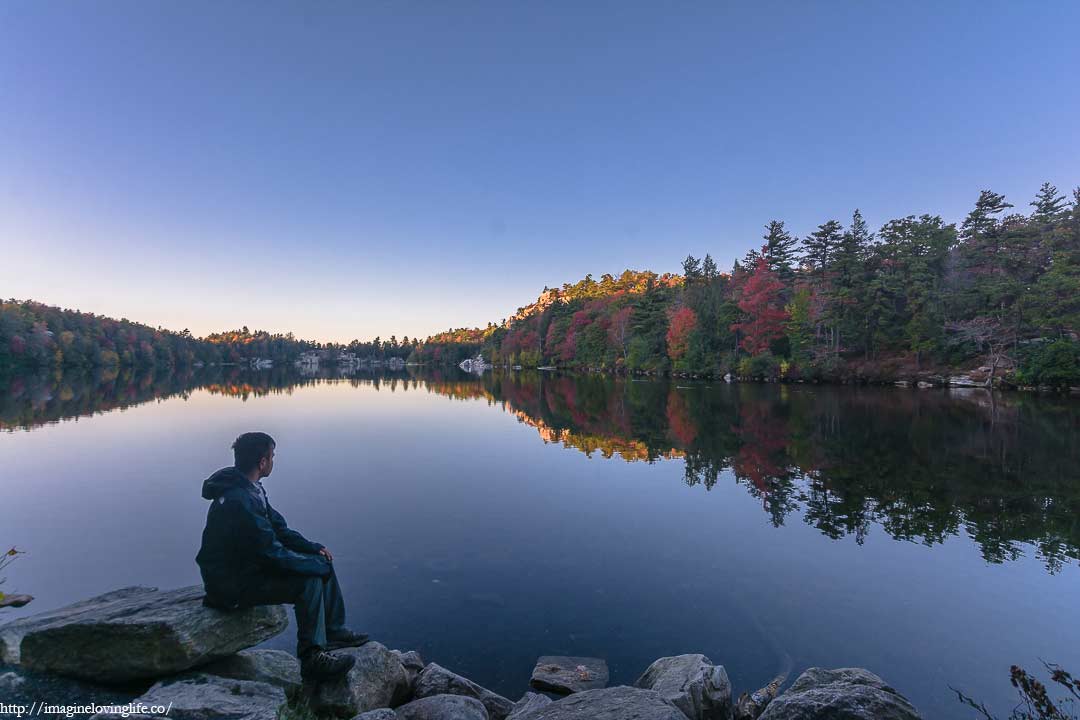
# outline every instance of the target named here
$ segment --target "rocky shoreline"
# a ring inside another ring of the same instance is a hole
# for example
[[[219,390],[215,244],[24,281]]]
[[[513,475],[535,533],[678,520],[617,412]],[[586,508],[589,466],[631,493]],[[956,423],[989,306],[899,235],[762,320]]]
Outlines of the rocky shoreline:
[[[426,663],[416,651],[398,651],[376,642],[340,651],[356,658],[352,669],[341,677],[316,683],[302,683],[297,658],[278,650],[250,649],[289,627],[285,607],[267,606],[228,613],[203,607],[201,585],[167,591],[144,587],[123,588],[61,608],[0,625],[0,662],[15,669],[0,674],[0,695],[19,696],[22,687],[43,678],[70,678],[79,683],[79,697],[53,698],[47,702],[79,704],[129,702],[150,708],[150,714],[121,713],[116,707],[93,714],[93,719],[165,717],[180,720],[269,720],[314,716],[347,720],[798,720],[914,720],[921,717],[913,706],[878,676],[862,668],[806,669],[787,690],[776,694],[777,683],[735,699],[726,669],[699,653],[660,658],[647,667],[633,685],[608,687],[607,663],[597,658],[541,656],[534,667],[529,689],[515,702],[435,663]],[[82,694],[90,688],[101,689],[103,700]],[[108,688],[129,688],[109,698]]]

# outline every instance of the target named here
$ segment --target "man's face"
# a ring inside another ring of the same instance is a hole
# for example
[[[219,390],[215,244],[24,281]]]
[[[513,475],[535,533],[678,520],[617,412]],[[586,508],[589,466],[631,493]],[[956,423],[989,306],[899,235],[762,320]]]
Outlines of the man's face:
[[[259,470],[259,477],[264,478],[270,475],[272,471],[275,452],[275,447],[271,447],[269,453],[260,460],[258,468]]]

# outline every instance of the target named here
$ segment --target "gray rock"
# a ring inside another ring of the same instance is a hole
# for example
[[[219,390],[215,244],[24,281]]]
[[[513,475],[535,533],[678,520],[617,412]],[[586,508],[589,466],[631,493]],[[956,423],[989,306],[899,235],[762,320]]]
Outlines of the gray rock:
[[[685,716],[674,704],[660,696],[656,691],[622,686],[579,692],[527,713],[521,715],[519,720],[686,720]]]
[[[288,694],[299,691],[302,685],[299,660],[289,653],[279,650],[257,649],[259,650],[244,650],[234,655],[218,660],[198,669],[202,672],[228,678],[265,682],[283,689]]]
[[[605,660],[594,658],[562,656],[541,656],[538,660],[531,676],[530,685],[536,689],[565,694],[603,688],[607,685],[609,674]]]
[[[345,675],[320,682],[313,687],[310,696],[311,705],[317,713],[333,715],[342,718],[349,718],[367,711],[394,706],[406,699],[409,690],[407,674],[397,656],[380,643],[372,641],[360,647],[335,651],[336,655],[353,655],[356,664]]]
[[[397,650],[390,651],[395,655],[407,670],[415,670],[418,674],[422,671],[426,664],[423,660],[419,652],[414,650],[405,652]]]
[[[537,710],[551,704],[552,700],[548,697],[537,693],[527,692],[514,706],[514,708],[506,720],[519,720],[532,711]]]
[[[395,711],[388,708],[382,708],[362,713],[354,717],[352,720],[399,720],[399,717]]]
[[[34,670],[105,683],[115,683],[173,675],[253,646],[282,632],[288,625],[287,615],[281,606],[262,606],[229,612],[203,607],[203,586],[197,585],[170,591],[119,591],[102,602],[86,603],[60,617],[53,617],[26,631],[22,638],[20,652],[22,664]]]
[[[483,687],[434,663],[430,663],[426,666],[417,679],[414,691],[416,699],[448,694],[475,698],[483,704],[492,720],[503,720],[514,708],[514,702]]]
[[[124,588],[97,596],[57,609],[37,614],[0,625],[0,663],[14,665],[20,664],[20,647],[23,637],[32,630],[41,629],[60,623],[75,621],[84,614],[98,611],[115,602],[119,602],[139,595],[156,592],[158,588],[134,586]]]
[[[715,665],[703,654],[685,654],[677,656],[661,658],[655,661],[635,683],[638,688],[654,690],[678,707],[691,720],[728,720],[732,714],[732,689],[725,667]]]
[[[399,720],[489,720],[489,716],[483,704],[477,699],[460,695],[444,694],[414,700],[396,709]]]
[[[846,668],[831,670],[820,668],[810,668],[801,675],[788,690],[770,703],[758,720],[918,720],[920,716],[916,709],[901,695],[873,673],[861,668]]]
[[[279,709],[286,701],[283,689],[265,683],[225,678],[203,674],[196,674],[182,679],[159,682],[132,703],[168,708],[168,720],[275,720]],[[91,720],[113,720],[122,717],[118,714],[100,713]],[[155,716],[164,717],[164,711],[159,711]]]
[[[412,700],[417,679],[424,668],[425,664],[419,652],[414,650],[405,652],[397,650],[390,651],[398,658],[405,670],[408,682],[408,690],[407,699]]]
[[[10,672],[0,673],[0,691],[7,692],[12,692],[25,683],[25,679],[14,672]]]

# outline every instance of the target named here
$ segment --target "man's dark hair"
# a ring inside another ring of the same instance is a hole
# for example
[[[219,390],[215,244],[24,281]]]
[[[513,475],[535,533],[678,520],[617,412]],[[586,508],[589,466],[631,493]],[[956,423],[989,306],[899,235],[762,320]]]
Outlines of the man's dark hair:
[[[232,446],[234,453],[234,463],[236,468],[242,472],[246,473],[257,467],[261,459],[267,456],[276,444],[272,437],[262,432],[249,432],[240,435],[234,442]]]

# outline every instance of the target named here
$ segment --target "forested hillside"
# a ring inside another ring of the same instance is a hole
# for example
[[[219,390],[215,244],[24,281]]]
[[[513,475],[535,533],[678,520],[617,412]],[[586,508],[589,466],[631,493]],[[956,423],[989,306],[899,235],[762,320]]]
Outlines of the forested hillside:
[[[412,357],[419,361],[456,362],[479,351],[496,363],[640,372],[816,379],[888,380],[922,371],[984,365],[988,381],[1007,375],[1012,383],[1064,385],[1080,381],[1080,187],[1069,198],[1046,182],[1023,213],[1001,195],[985,189],[959,228],[934,214],[891,219],[873,233],[857,209],[847,224],[829,219],[804,238],[797,238],[778,220],[767,223],[761,244],[723,273],[711,256],[685,258],[682,276],[629,271],[544,291],[539,300],[500,325],[451,331],[427,339]]]
[[[385,360],[391,357],[406,358],[419,344],[406,338],[363,342],[355,340],[348,344],[320,343],[295,338],[292,333],[275,334],[246,328],[211,334],[204,338],[194,337],[187,329],[177,332],[133,322],[65,309],[32,301],[0,300],[0,371],[60,368],[132,367],[183,368],[198,364],[242,363],[255,359],[267,359],[277,362],[291,362],[305,351],[316,351],[331,361],[342,352],[351,352],[362,358]]]

